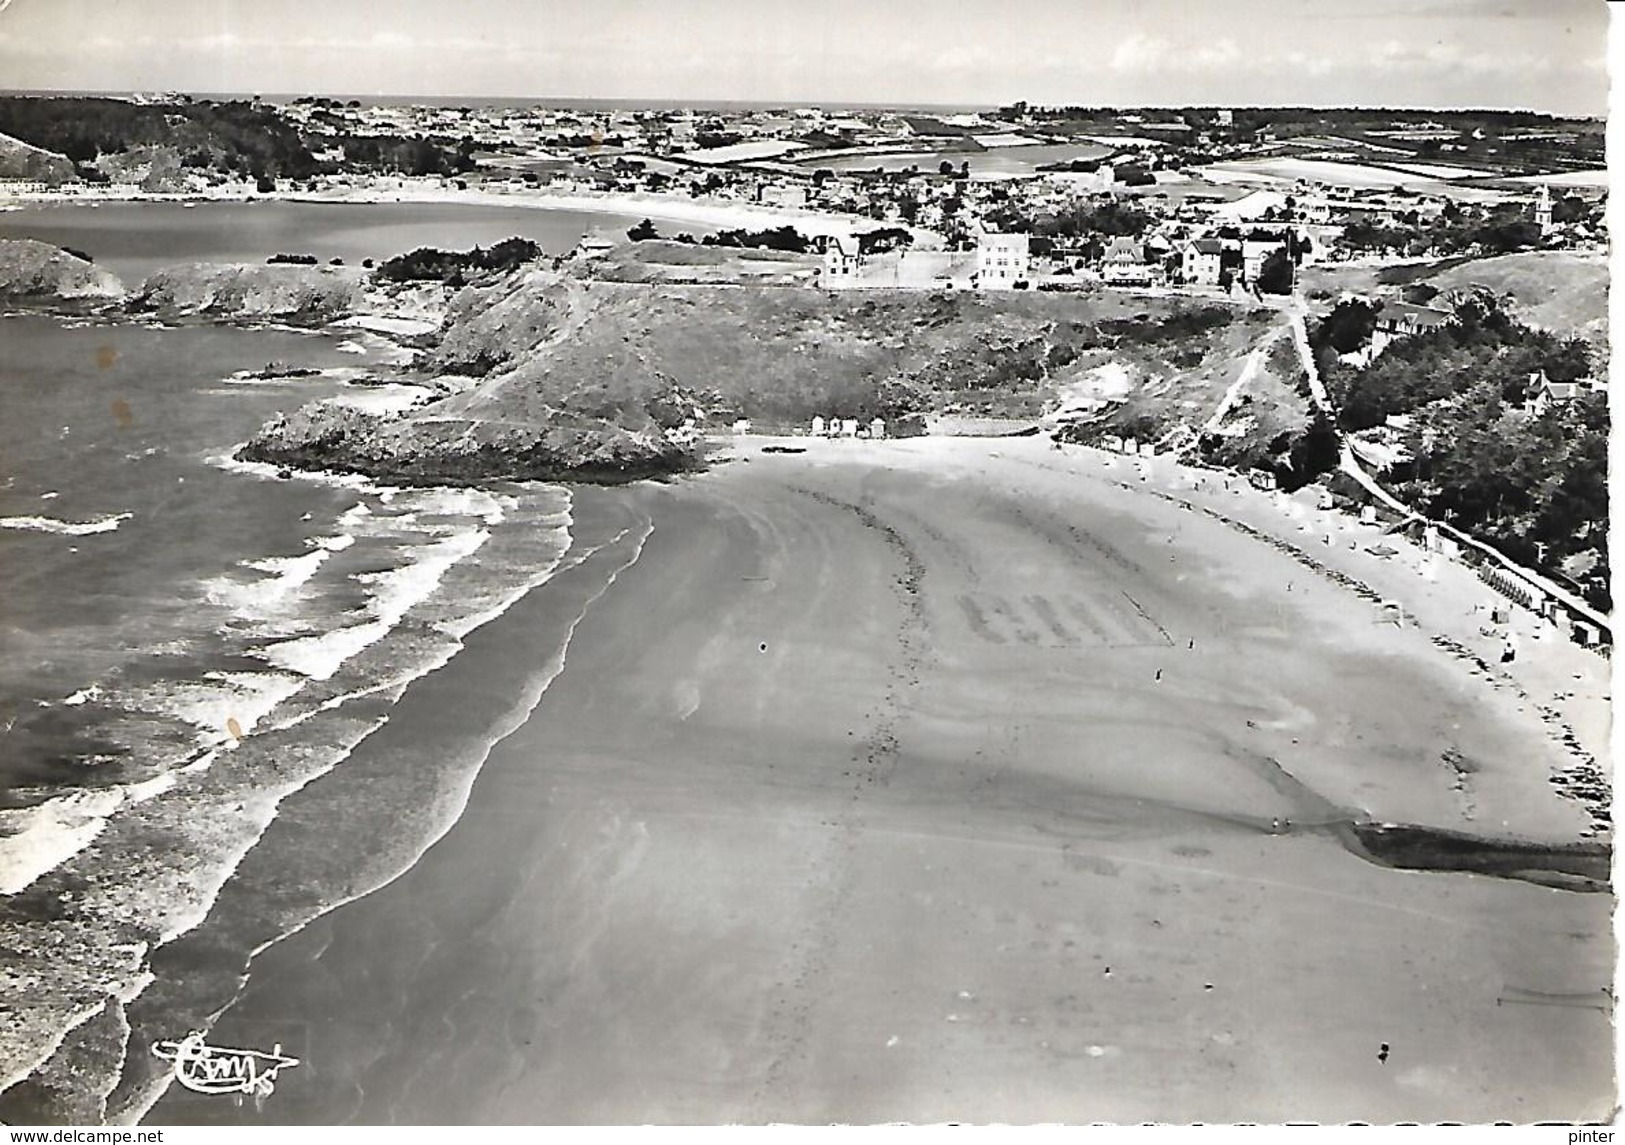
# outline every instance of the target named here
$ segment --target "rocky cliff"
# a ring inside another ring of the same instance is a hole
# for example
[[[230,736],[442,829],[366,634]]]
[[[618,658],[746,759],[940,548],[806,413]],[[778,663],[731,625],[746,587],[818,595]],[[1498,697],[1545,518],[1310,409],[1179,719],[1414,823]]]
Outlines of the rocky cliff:
[[[271,421],[239,452],[242,459],[298,468],[360,473],[399,484],[473,484],[497,480],[578,481],[611,484],[672,473],[696,464],[694,454],[653,430],[633,431],[610,422],[556,410],[520,421],[461,417],[435,406],[404,416],[377,415],[327,403],[316,403]]]
[[[129,302],[133,310],[153,313],[164,319],[198,317],[226,320],[276,321],[301,325],[323,325],[353,313],[362,303],[365,272],[358,269],[334,266],[199,264],[165,268],[151,275]]]
[[[425,362],[431,373],[474,375],[478,382],[408,414],[381,418],[323,405],[268,426],[244,455],[279,464],[353,470],[395,480],[474,482],[484,478],[623,480],[692,465],[691,453],[667,440],[686,424],[715,429],[744,416],[764,428],[804,426],[815,416],[891,421],[932,411],[1028,420],[1030,426],[1106,364],[1123,363],[1126,385],[1100,404],[1102,417],[1131,416],[1152,437],[1182,429],[1187,440],[1212,416],[1274,315],[1117,293],[976,295],[918,291],[823,292],[802,287],[604,280],[586,263],[551,270],[532,265],[454,297],[442,338]]]
[[[47,243],[29,239],[0,239],[0,300],[49,302],[113,300],[123,296],[124,288],[116,276],[81,257]]]

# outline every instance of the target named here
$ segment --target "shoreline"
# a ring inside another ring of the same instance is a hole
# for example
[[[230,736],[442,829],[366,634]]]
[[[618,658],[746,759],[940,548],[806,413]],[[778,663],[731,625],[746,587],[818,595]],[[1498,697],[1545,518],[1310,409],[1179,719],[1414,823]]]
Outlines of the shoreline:
[[[459,821],[400,879],[319,919],[264,954],[211,1040],[238,1046],[297,1028],[304,1067],[286,1074],[256,1120],[650,1122],[1583,1119],[1611,1106],[1609,1021],[1593,1006],[1503,1006],[1509,987],[1582,997],[1611,974],[1610,899],[1481,875],[1393,871],[1350,853],[1318,824],[1363,807],[1375,818],[1488,831],[1491,814],[1519,838],[1570,840],[1584,820],[1513,767],[1542,736],[1532,717],[1483,681],[1452,701],[1461,670],[1416,630],[1372,623],[1345,587],[1307,574],[1285,594],[1274,583],[1302,566],[1273,546],[1116,479],[1101,455],[1046,471],[1048,443],[935,440],[824,443],[801,455],[762,454],[773,439],[735,439],[735,460],[696,477],[602,494],[650,513],[648,551],[583,617],[565,666],[527,720],[493,748]],[[232,1122],[245,1113],[172,1092],[147,1121]],[[1416,752],[1445,736],[1477,758],[1470,809],[1447,767]],[[521,657],[526,635],[504,620],[490,638]],[[1478,724],[1439,724],[1434,703],[1472,712]],[[475,658],[449,669],[473,683],[496,666]],[[1310,645],[1292,634],[1318,625],[1328,639]]]
[[[495,191],[377,179],[364,186],[336,187],[323,191],[280,191],[271,195],[235,190],[228,194],[207,194],[192,192],[144,192],[119,196],[57,192],[37,192],[0,199],[0,216],[9,209],[44,206],[92,206],[107,203],[154,203],[185,204],[278,202],[347,205],[389,205],[399,203],[433,203],[566,211],[686,224],[723,230],[792,225],[808,236],[840,235],[898,225],[866,217],[770,205],[642,192],[545,191]],[[941,236],[922,228],[905,226],[919,242],[940,244]]]

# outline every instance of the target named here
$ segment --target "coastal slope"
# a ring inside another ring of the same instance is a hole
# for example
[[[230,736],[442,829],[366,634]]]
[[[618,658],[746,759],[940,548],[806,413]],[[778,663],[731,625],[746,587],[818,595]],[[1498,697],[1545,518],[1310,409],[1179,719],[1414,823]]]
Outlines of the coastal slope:
[[[110,301],[120,298],[124,293],[123,285],[116,276],[79,255],[39,240],[0,238],[0,301],[59,302]]]
[[[1086,391],[1103,428],[1120,421],[1148,438],[1180,430],[1190,439],[1246,373],[1259,339],[1280,323],[1270,311],[1104,294],[1083,297],[1018,291],[1001,296],[899,291],[832,293],[805,288],[605,280],[591,262],[550,269],[533,266],[455,295],[438,345],[425,358],[429,374],[456,376],[455,393],[367,430],[344,412],[320,407],[275,423],[250,442],[245,457],[292,466],[320,466],[386,477],[465,482],[529,473],[590,472],[566,458],[549,469],[520,456],[536,441],[549,456],[576,425],[623,430],[620,450],[642,474],[687,467],[693,456],[660,436],[693,439],[680,431],[728,426],[739,418],[782,428],[807,426],[815,417],[886,421],[895,433],[906,420],[937,412],[992,416],[1030,427],[1060,403]],[[1283,453],[1307,423],[1305,398],[1282,385],[1273,395],[1254,384],[1252,429],[1260,454]],[[649,258],[676,257],[662,244]],[[501,427],[501,444],[489,440],[491,427]]]
[[[79,178],[73,164],[65,155],[38,147],[9,135],[0,133],[0,179],[36,182],[52,187],[75,181]]]

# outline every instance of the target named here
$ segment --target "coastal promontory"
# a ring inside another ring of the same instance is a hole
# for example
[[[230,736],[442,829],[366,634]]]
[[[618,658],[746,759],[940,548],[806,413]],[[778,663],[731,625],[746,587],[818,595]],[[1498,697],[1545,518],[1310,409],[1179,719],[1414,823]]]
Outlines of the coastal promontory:
[[[0,302],[38,302],[43,303],[94,300],[112,300],[122,297],[125,289],[117,276],[96,265],[83,255],[37,240],[0,238]]]
[[[644,476],[693,464],[690,442],[744,418],[763,430],[799,430],[816,417],[885,422],[892,433],[933,416],[987,418],[1030,427],[1061,407],[1092,417],[1099,432],[1157,433],[1205,420],[1273,317],[1246,307],[1196,307],[1165,299],[1025,292],[879,291],[842,294],[789,284],[743,288],[715,267],[694,265],[694,248],[638,242],[594,262],[532,263],[459,290],[450,299],[447,322],[422,364],[445,396],[404,414],[365,419],[337,407],[317,406],[274,423],[253,439],[244,456],[289,466],[343,469],[397,479],[464,482],[520,476],[597,480]],[[1258,373],[1246,435],[1221,444],[1285,460],[1307,423],[1302,395]]]

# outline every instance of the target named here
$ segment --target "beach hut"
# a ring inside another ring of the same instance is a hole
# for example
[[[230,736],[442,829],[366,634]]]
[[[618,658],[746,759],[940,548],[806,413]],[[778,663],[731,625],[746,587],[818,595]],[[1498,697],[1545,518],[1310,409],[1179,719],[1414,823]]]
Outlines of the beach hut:
[[[811,425],[811,432],[813,436],[824,436],[826,429],[825,419],[821,416],[814,416]]]
[[[749,434],[751,430],[751,423],[749,419],[741,418],[735,421],[732,426],[732,431],[734,435],[739,436]]]
[[[841,424],[841,430],[842,436],[849,438],[856,438],[858,429],[858,423],[856,419],[845,419]]]
[[[883,418],[875,417],[870,424],[870,435],[872,439],[883,439],[886,435],[886,424]]]

